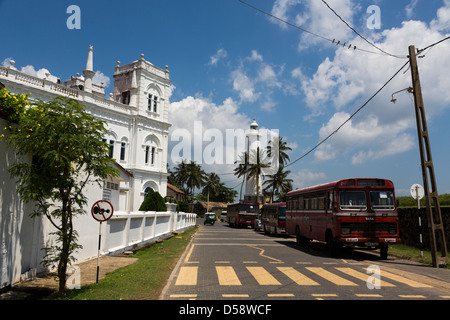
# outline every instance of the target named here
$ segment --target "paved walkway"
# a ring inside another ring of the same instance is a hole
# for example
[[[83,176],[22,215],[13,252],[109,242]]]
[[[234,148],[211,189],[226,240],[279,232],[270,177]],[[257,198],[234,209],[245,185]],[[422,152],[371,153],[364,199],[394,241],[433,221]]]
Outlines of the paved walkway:
[[[49,294],[58,290],[58,282],[54,273],[50,274],[41,274],[34,280],[23,282],[13,286],[12,290],[0,295],[0,300],[34,300],[39,299]],[[121,256],[103,256],[100,258],[99,279],[103,279],[107,274],[117,269],[131,264],[138,260],[136,258]],[[94,283],[96,282],[97,268],[97,258],[80,263],[76,265],[80,268],[81,282],[81,286]]]

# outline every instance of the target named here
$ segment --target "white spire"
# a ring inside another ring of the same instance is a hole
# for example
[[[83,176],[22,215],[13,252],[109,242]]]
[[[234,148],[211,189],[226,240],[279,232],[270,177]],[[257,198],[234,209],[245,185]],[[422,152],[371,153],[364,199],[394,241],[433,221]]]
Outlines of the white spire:
[[[85,79],[84,91],[92,93],[92,78],[93,78],[95,74],[93,70],[93,46],[91,45],[89,49],[87,61],[86,65],[86,69],[83,72]]]
[[[93,71],[93,47],[94,46],[90,45],[89,52],[88,51],[88,56],[85,70],[92,71]]]

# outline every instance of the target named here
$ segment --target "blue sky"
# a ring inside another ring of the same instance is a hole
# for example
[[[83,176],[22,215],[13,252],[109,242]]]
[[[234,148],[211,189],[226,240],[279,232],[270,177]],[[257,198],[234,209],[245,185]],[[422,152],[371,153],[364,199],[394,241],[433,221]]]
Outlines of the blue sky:
[[[246,129],[254,118],[264,128],[277,129],[293,149],[290,153],[291,162],[301,157],[341,124],[389,79],[407,61],[408,45],[423,48],[447,36],[450,31],[450,0],[374,0],[366,1],[344,0],[327,0],[328,4],[361,34],[386,52],[404,57],[398,58],[383,54],[357,36],[319,0],[247,0],[254,6],[321,36],[357,46],[358,50],[344,48],[277,21],[236,0],[152,0],[44,1],[0,0],[0,25],[3,35],[3,43],[0,47],[0,64],[7,64],[9,59],[15,60],[17,69],[37,74],[44,68],[64,81],[84,69],[89,45],[94,45],[94,69],[98,74],[98,79],[108,84],[106,92],[112,92],[114,67],[119,59],[123,65],[138,59],[143,52],[146,60],[163,69],[168,64],[173,87],[170,110],[171,130],[184,127],[192,132],[195,120],[202,121],[203,129]],[[335,135],[307,156],[289,167],[295,188],[302,187],[349,177],[379,177],[394,180],[398,195],[408,195],[410,186],[415,183],[422,184],[413,99],[407,92],[397,93],[395,105],[390,102],[392,93],[411,86],[410,70],[405,67],[393,81]],[[448,124],[450,117],[450,41],[446,41],[426,52],[419,65],[439,193],[450,193],[450,128]],[[229,187],[236,187],[240,182],[228,173],[233,171],[232,164],[204,165],[205,170],[218,172]],[[81,9],[81,29],[68,30],[66,22],[70,15],[66,13],[67,6],[75,4]],[[367,21],[375,17],[373,11],[366,12],[372,4],[379,8],[380,28],[368,28]]]

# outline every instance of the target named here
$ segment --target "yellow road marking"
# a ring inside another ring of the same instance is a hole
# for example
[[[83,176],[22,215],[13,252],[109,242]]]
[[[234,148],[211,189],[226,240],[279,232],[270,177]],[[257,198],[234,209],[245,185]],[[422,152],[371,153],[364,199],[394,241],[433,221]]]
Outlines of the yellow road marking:
[[[337,294],[312,294],[313,297],[337,297]]]
[[[215,261],[215,263],[228,263],[229,265],[230,261]]]
[[[425,296],[421,295],[399,295],[399,297],[404,298],[426,298]]]
[[[243,297],[241,298],[249,297],[249,295],[247,294],[222,294],[222,297],[227,298],[236,298]]]
[[[189,251],[185,258],[185,263],[198,263],[198,261],[189,261],[191,255],[193,251],[195,245],[193,244],[192,244],[190,249],[189,250]]]
[[[341,286],[357,286],[357,284],[338,276],[320,267],[306,267],[306,269],[335,284]]]
[[[219,284],[228,286],[231,285],[242,285],[235,272],[232,266],[216,266],[216,271],[218,276]]]
[[[173,298],[197,298],[197,294],[171,294],[170,297]]]
[[[249,271],[258,282],[261,285],[281,285],[281,283],[276,280],[273,276],[262,267],[246,267]]]
[[[260,251],[259,255],[266,258],[279,262],[283,262],[281,260],[262,254],[266,251],[265,250],[257,247],[256,246],[248,245],[249,247],[254,248],[258,250],[260,250]]]
[[[176,286],[179,285],[196,285],[197,281],[198,267],[181,267],[178,276],[177,280],[175,284]]]
[[[381,276],[406,284],[412,287],[418,288],[422,288],[427,287],[431,288],[432,286],[422,283],[417,282],[398,275],[381,270]]]
[[[293,294],[288,293],[286,294],[267,294],[268,297],[292,297],[295,295]]]
[[[293,281],[299,285],[318,285],[320,284],[307,277],[298,271],[291,267],[278,267],[279,270],[287,276]]]
[[[368,297],[381,298],[382,296],[383,295],[375,294],[355,294],[356,296],[361,297]]]
[[[371,275],[362,273],[350,268],[335,268],[338,270],[349,275],[362,280],[365,281],[367,281]],[[382,280],[380,280],[380,286],[385,287],[394,287],[396,286],[392,284]]]

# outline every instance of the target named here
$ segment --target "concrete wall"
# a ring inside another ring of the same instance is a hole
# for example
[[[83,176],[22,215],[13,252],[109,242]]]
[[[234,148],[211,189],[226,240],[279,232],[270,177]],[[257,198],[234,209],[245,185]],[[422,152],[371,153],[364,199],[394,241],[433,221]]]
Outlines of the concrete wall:
[[[403,244],[420,248],[420,240],[419,236],[422,232],[422,236],[424,249],[430,249],[430,236],[426,211],[426,208],[401,208],[398,209],[399,221],[399,230],[401,239]],[[450,207],[441,207],[441,213],[443,221],[447,246],[448,251],[450,248]],[[421,217],[422,227],[419,227],[419,216]]]

